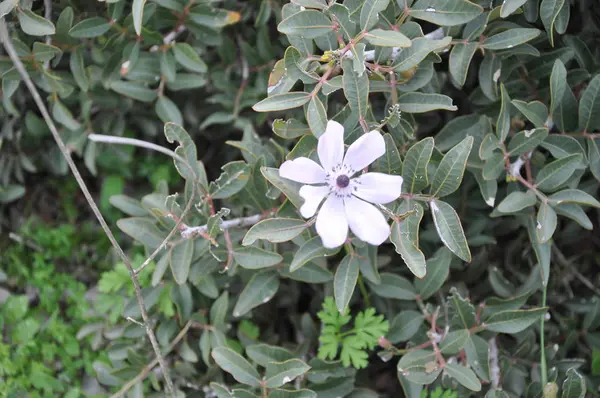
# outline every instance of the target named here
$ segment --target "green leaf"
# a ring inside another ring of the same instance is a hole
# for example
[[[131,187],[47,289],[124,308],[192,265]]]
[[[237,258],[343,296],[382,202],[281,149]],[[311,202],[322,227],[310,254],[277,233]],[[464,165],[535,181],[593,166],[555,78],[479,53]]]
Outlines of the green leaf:
[[[279,176],[279,171],[277,168],[261,167],[261,172],[266,179],[277,188],[284,194],[296,208],[300,208],[304,201],[300,196],[298,192],[302,184],[298,183],[294,181],[283,178]]]
[[[410,9],[410,16],[414,18],[424,20],[440,26],[452,26],[464,24],[474,19],[483,12],[483,7],[466,0],[418,0]]]
[[[272,362],[266,365],[266,379],[265,384],[267,388],[276,388],[288,383],[307,372],[311,367],[299,359],[290,359],[284,362]]]
[[[459,218],[455,210],[448,203],[433,199],[430,203],[434,222],[437,232],[445,246],[449,248],[453,253],[466,262],[471,262],[471,255],[463,229]]]
[[[280,282],[280,280],[278,272],[273,270],[265,270],[254,274],[240,295],[233,311],[233,315],[238,318],[244,315],[256,307],[261,305],[270,301],[277,292]]]
[[[144,245],[148,246],[149,249],[153,250],[160,246],[166,236],[157,227],[154,220],[151,220],[147,218],[137,217],[133,217],[129,218],[124,218],[117,221],[118,228],[131,237]]]
[[[505,161],[504,154],[500,152],[495,152],[486,162],[484,166],[482,171],[482,175],[485,180],[496,180],[502,173],[505,169]]]
[[[459,353],[463,348],[468,341],[470,337],[469,330],[465,329],[461,329],[459,330],[453,331],[447,334],[445,338],[441,341],[439,346],[441,354],[451,355],[455,355]]]
[[[302,220],[289,218],[273,218],[263,220],[251,227],[246,234],[242,242],[242,245],[247,246],[252,244],[258,239],[263,239],[273,243],[279,243],[288,241],[294,238],[303,232],[307,227],[306,221]]]
[[[566,0],[542,0],[540,7],[540,16],[544,26],[549,38],[551,46],[554,46],[554,26],[558,15],[565,1]]]
[[[587,390],[586,384],[584,378],[573,368],[569,368],[566,373],[567,376],[562,385],[562,398],[584,398],[586,394]]]
[[[183,124],[183,116],[177,105],[173,101],[164,95],[159,97],[155,105],[155,111],[163,123],[167,123],[172,122],[180,125]]]
[[[583,157],[579,154],[573,154],[556,160],[548,164],[540,170],[536,177],[536,187],[543,191],[551,191],[557,188],[566,182],[576,170],[578,165],[582,163]]]
[[[456,191],[462,182],[467,161],[469,155],[473,146],[474,138],[470,136],[464,139],[445,154],[440,163],[433,178],[431,186],[431,194],[435,197],[444,197]]]
[[[177,284],[181,285],[185,284],[188,278],[193,255],[194,253],[194,239],[185,239],[184,241],[171,248],[169,256],[171,270],[175,281]]]
[[[463,348],[465,352],[469,366],[473,369],[479,378],[486,381],[490,381],[489,347],[488,342],[478,335],[472,334]]]
[[[222,199],[230,197],[241,191],[248,182],[250,175],[250,169],[247,163],[243,161],[236,161],[225,164],[222,168],[223,171],[219,178],[210,184],[210,188],[211,196],[215,199]]]
[[[319,137],[325,132],[328,120],[327,119],[327,115],[325,107],[320,99],[316,96],[309,101],[307,109],[307,114],[306,118],[313,134],[317,137]]]
[[[452,38],[448,36],[440,40],[434,40],[423,37],[413,39],[411,47],[402,50],[396,58],[393,67],[396,72],[402,72],[410,70],[421,63],[430,52],[443,49],[451,43]]]
[[[238,248],[234,250],[233,255],[236,262],[241,266],[247,269],[260,269],[275,266],[283,261],[283,257],[277,253],[264,250],[260,248],[249,246],[251,247]]]
[[[82,47],[77,47],[71,52],[70,61],[70,68],[76,83],[82,91],[87,92],[89,88],[90,83],[90,79],[89,74],[85,66],[82,54]]]
[[[302,282],[318,284],[330,282],[334,279],[334,275],[326,268],[318,265],[313,262],[309,262],[293,272],[289,272],[289,268],[281,270],[281,276],[290,279]]]
[[[282,20],[277,27],[280,32],[287,35],[298,36],[308,39],[313,39],[326,34],[333,30],[334,26],[332,22],[326,15],[319,11],[313,10],[305,10],[293,14],[290,16]]]
[[[209,317],[211,326],[221,330],[225,330],[226,326],[226,320],[228,312],[229,306],[229,295],[227,291],[225,291],[215,300],[210,309]]]
[[[229,348],[225,347],[217,347],[212,350],[212,356],[218,366],[230,374],[240,383],[254,387],[258,387],[260,384],[260,376],[256,369],[243,357]]]
[[[110,28],[110,22],[106,18],[98,17],[93,17],[84,20],[78,23],[72,27],[69,31],[69,35],[74,38],[92,38],[100,36],[106,33]]]
[[[144,8],[146,0],[133,0],[132,11],[132,15],[134,28],[137,35],[140,36],[142,31],[142,27]]]
[[[413,113],[423,113],[439,109],[454,111],[458,109],[452,102],[452,98],[441,94],[434,94],[415,92],[411,92],[401,95],[398,99],[398,104],[402,112]]]
[[[379,13],[386,9],[390,1],[391,0],[365,0],[362,7],[360,15],[360,26],[363,31],[369,31],[372,27],[376,25],[379,19]]]
[[[284,57],[286,75],[291,79],[296,80],[300,79],[303,83],[308,84],[316,82],[319,78],[314,72],[310,72],[306,70],[309,64],[310,60],[296,48],[291,46],[286,49]]]
[[[553,112],[552,116],[556,126],[562,131],[575,131],[578,127],[578,111],[579,103],[573,92],[569,86],[565,84],[564,94],[562,99]]]
[[[306,135],[311,133],[310,128],[305,124],[295,119],[290,119],[286,120],[280,119],[276,119],[273,123],[272,127],[273,133],[282,138],[287,139],[291,139]]]
[[[32,52],[36,61],[43,62],[52,60],[52,59],[63,52],[59,48],[54,46],[39,42],[33,42],[33,48]]]
[[[537,200],[535,193],[531,189],[525,192],[517,191],[512,192],[504,199],[497,205],[497,210],[503,213],[515,213],[520,211],[524,209],[535,205]]]
[[[310,93],[302,92],[290,92],[288,93],[276,94],[266,98],[253,106],[253,109],[257,112],[264,112],[279,111],[299,107],[310,101],[311,97]]]
[[[80,129],[81,125],[73,116],[70,110],[56,97],[52,106],[52,117],[58,122],[66,128],[70,130],[75,130]]]
[[[443,247],[434,254],[434,256],[427,260],[427,274],[424,278],[415,280],[414,283],[417,290],[422,300],[426,300],[434,295],[443,285],[449,274],[450,265],[452,258],[451,252]]]
[[[512,137],[508,145],[507,150],[511,156],[520,156],[534,149],[543,142],[546,137],[548,137],[548,128],[538,128],[534,129],[521,131]]]
[[[395,246],[396,252],[400,254],[403,260],[409,269],[417,278],[421,278],[425,277],[427,270],[427,266],[424,255],[418,247],[418,239],[413,238],[411,232],[411,228],[418,231],[418,227],[423,216],[423,210],[421,206],[416,213],[409,215],[406,219],[398,221],[394,221],[391,228],[391,233],[390,240]]]
[[[445,373],[456,380],[460,384],[468,389],[472,391],[480,391],[482,387],[481,383],[475,374],[470,368],[454,363],[447,363],[444,369]]]
[[[407,151],[403,166],[402,173],[403,178],[402,191],[406,193],[417,193],[424,189],[429,184],[427,170],[432,153],[433,152],[434,142],[433,138],[428,137],[415,144]]]
[[[170,144],[176,141],[180,144],[175,150],[175,153],[181,157],[184,161],[174,159],[174,163],[180,175],[187,180],[197,179],[201,186],[206,187],[207,183],[206,178],[206,173],[203,164],[197,160],[197,150],[193,140],[191,138],[187,131],[180,126],[174,123],[166,123],[164,126],[164,133],[167,140]]]
[[[434,382],[440,374],[442,369],[438,367],[435,353],[430,350],[421,350],[411,351],[401,357],[397,365],[397,371],[409,380],[415,383],[428,385]]]
[[[600,208],[600,202],[592,196],[585,192],[577,189],[566,189],[555,193],[551,195],[548,199],[552,202],[558,204],[565,202],[570,203],[576,203],[582,205],[586,205],[598,208]]]
[[[554,233],[557,225],[557,215],[553,208],[549,204],[544,202],[540,206],[537,216],[537,221],[536,232],[537,238],[540,243],[545,243],[549,241]]]
[[[424,321],[424,315],[420,312],[409,310],[401,312],[395,316],[390,327],[390,330],[387,337],[392,343],[396,344],[400,342],[407,341],[415,335],[423,323]]]
[[[311,390],[306,389],[292,390],[274,389],[269,392],[269,398],[316,398],[318,397],[317,393]]]
[[[589,83],[582,95],[579,104],[579,129],[585,132],[589,132],[600,129],[600,74],[594,77]]]
[[[412,43],[410,39],[403,34],[397,31],[377,29],[375,29],[365,34],[365,38],[366,38],[368,42],[375,46],[388,47],[396,47],[401,48],[410,47]]]
[[[189,71],[200,73],[204,73],[207,71],[207,67],[206,63],[202,60],[194,49],[189,44],[185,43],[176,43],[174,47],[173,46],[173,51],[176,61]]]
[[[337,268],[334,279],[334,296],[337,308],[340,313],[344,314],[346,311],[355,289],[359,274],[359,263],[355,255],[351,254],[345,256]]]
[[[407,300],[411,301],[416,299],[416,291],[412,284],[408,279],[392,273],[381,273],[381,283],[377,285],[368,284],[372,286],[373,293],[381,297],[402,300]]]
[[[535,127],[540,128],[545,127],[548,116],[548,110],[545,104],[539,101],[533,101],[528,103],[524,101],[516,100],[512,100],[512,104],[530,121],[534,124]]]
[[[478,43],[459,43],[454,45],[451,51],[449,61],[449,66],[448,66],[450,74],[459,87],[463,86],[466,80],[471,61],[478,47]]]
[[[500,14],[501,18],[506,18],[512,14],[527,2],[527,0],[504,0],[501,7]]]
[[[596,180],[600,181],[600,139],[587,139],[588,149],[588,153],[587,157],[589,161],[589,167],[591,172],[596,179]]]
[[[386,151],[384,155],[377,159],[374,165],[376,171],[388,174],[397,175],[401,174],[402,165],[402,161],[394,140],[392,136],[388,132],[383,136],[384,138]]]
[[[550,261],[551,257],[551,242],[543,243],[540,242],[537,236],[537,227],[534,222],[533,217],[529,217],[527,220],[527,229],[530,242],[534,250],[541,272],[541,279],[543,286],[547,286],[548,281],[549,277]]]
[[[348,59],[343,59],[342,66],[344,71],[343,78],[343,86],[344,94],[348,101],[350,108],[359,118],[363,118],[366,116],[369,103],[368,99],[369,89],[369,81],[366,73],[359,74],[355,72],[352,61]]]
[[[527,42],[537,37],[541,32],[540,30],[531,28],[513,28],[487,38],[481,46],[483,48],[491,50],[499,50],[511,48]]]
[[[483,323],[485,329],[493,332],[513,334],[521,332],[537,321],[547,312],[547,307],[524,310],[512,310],[497,312],[488,317]]]
[[[24,187],[19,185],[4,185],[0,187],[0,203],[8,203],[16,200],[20,198],[24,195],[26,191]]]
[[[551,101],[550,112],[553,114],[555,110],[562,101],[564,97],[565,91],[567,84],[567,72],[565,67],[563,63],[560,59],[556,59],[553,66],[550,79],[550,93]]]
[[[2,18],[9,14],[19,3],[19,0],[4,0],[0,2],[0,18]]]
[[[503,84],[501,82],[501,107],[499,115],[497,120],[496,127],[496,133],[500,142],[504,142],[506,139],[510,130],[510,124],[511,120],[510,115],[510,108],[511,102],[507,92]]]
[[[27,34],[33,36],[38,36],[55,35],[55,28],[54,24],[50,21],[36,14],[32,11],[28,9],[20,8],[20,6],[17,10],[17,14],[20,25],[22,30]]]
[[[293,272],[298,269],[304,265],[308,262],[315,258],[331,255],[336,252],[336,250],[328,249],[323,246],[321,240],[319,236],[315,236],[302,244],[295,254],[293,259],[290,265],[290,272]]]
[[[154,101],[157,97],[157,93],[155,90],[147,88],[146,86],[141,83],[118,80],[113,82],[109,85],[111,89],[120,94],[134,99],[139,101],[148,103]]]
[[[254,344],[246,347],[246,353],[248,357],[262,367],[266,367],[269,363],[276,362],[284,362],[295,357],[291,352],[285,349],[278,346],[269,345],[265,344]]]

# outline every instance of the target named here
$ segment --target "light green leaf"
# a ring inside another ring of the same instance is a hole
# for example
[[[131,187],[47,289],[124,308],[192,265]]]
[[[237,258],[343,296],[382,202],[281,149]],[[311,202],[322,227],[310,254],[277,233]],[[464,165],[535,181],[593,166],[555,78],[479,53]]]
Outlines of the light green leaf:
[[[110,28],[110,21],[105,18],[99,17],[93,17],[84,20],[78,23],[69,30],[69,35],[74,38],[92,38],[100,36],[106,33]]]
[[[442,287],[448,276],[452,256],[450,251],[443,247],[434,254],[434,256],[427,260],[427,274],[424,278],[415,280],[414,284],[422,300],[426,300],[431,297]]]
[[[600,139],[588,139],[587,142],[588,146],[588,150],[587,155],[589,162],[589,167],[591,172],[596,179],[596,180],[600,181]]]
[[[501,19],[502,18],[506,18],[512,14],[527,2],[527,0],[504,0],[501,7],[500,12]]]
[[[557,215],[553,208],[547,203],[541,203],[537,216],[537,221],[536,232],[537,238],[540,243],[545,243],[549,241],[554,233],[557,225]]]
[[[449,248],[453,253],[466,262],[471,262],[471,255],[463,229],[459,218],[455,210],[448,203],[433,199],[430,203],[434,222],[437,232],[445,246]]]
[[[177,105],[173,101],[164,95],[159,97],[155,105],[155,111],[160,119],[164,123],[172,122],[180,125],[183,124],[183,116]]]
[[[592,230],[593,226],[592,222],[581,206],[571,203],[562,203],[564,204],[554,205],[554,209],[558,215],[568,218],[578,223],[582,227],[588,230]]]
[[[156,90],[151,89],[147,88],[143,83],[133,82],[118,80],[111,82],[110,87],[111,89],[120,94],[134,99],[139,101],[148,103],[153,101],[157,98],[157,94]]]
[[[313,134],[317,137],[319,137],[325,132],[328,120],[326,110],[323,104],[320,99],[315,95],[308,104],[306,118]]]
[[[246,246],[253,244],[258,239],[263,239],[273,243],[278,243],[288,241],[302,233],[307,227],[307,223],[303,220],[288,218],[273,218],[269,219],[266,219],[259,222],[250,228],[243,239],[242,244]]]
[[[264,344],[254,344],[246,347],[246,353],[248,357],[262,367],[266,367],[269,363],[276,362],[284,362],[295,357],[291,352],[283,348],[282,347]]]
[[[0,203],[8,203],[16,200],[20,198],[24,195],[26,191],[23,186],[11,184],[12,185],[6,185],[0,186]]]
[[[403,375],[406,379],[414,383],[427,385],[433,383],[437,378],[441,372],[442,369],[437,366],[437,360],[434,352],[430,350],[416,350],[407,353],[401,357],[397,365],[397,370],[399,375]],[[436,364],[433,367],[432,364]]]
[[[194,253],[194,239],[187,239],[171,248],[169,258],[169,262],[174,279],[177,284],[181,285],[185,284],[188,278],[193,255]]]
[[[392,273],[381,273],[381,283],[377,285],[369,283],[372,288],[373,293],[381,297],[402,300],[415,300],[417,295],[414,287],[408,279]]]
[[[481,336],[474,334],[470,336],[470,337],[464,347],[465,352],[469,366],[473,369],[479,378],[486,381],[490,381],[489,358],[489,345]]]
[[[51,60],[63,52],[60,48],[40,42],[34,42],[32,52],[36,61],[43,62]]]
[[[527,218],[527,229],[530,242],[534,250],[541,272],[541,280],[543,285],[546,286],[548,282],[549,276],[550,263],[551,255],[551,242],[541,243],[537,236],[537,227],[532,217]]]
[[[244,315],[253,309],[271,300],[279,288],[280,280],[278,272],[273,270],[263,270],[263,271],[256,273],[250,280],[241,293],[233,310],[233,315],[238,318]]]
[[[410,70],[421,63],[430,52],[443,49],[451,43],[452,39],[449,35],[443,39],[439,40],[434,40],[423,37],[412,39],[412,46],[402,50],[396,58],[393,67],[396,72],[402,72]]]
[[[376,171],[388,174],[397,175],[401,174],[402,164],[400,155],[393,138],[389,133],[385,133],[384,138],[386,151],[384,155],[377,159],[374,165]]]
[[[463,348],[468,341],[470,337],[470,332],[466,329],[461,329],[459,330],[453,331],[447,334],[445,338],[441,341],[439,347],[442,354],[450,355],[454,355],[459,353]]]
[[[269,398],[316,398],[318,397],[317,393],[311,390],[306,389],[292,390],[274,389],[269,392]]]
[[[316,264],[313,262],[309,262],[293,272],[289,272],[289,267],[282,269],[280,272],[283,277],[301,282],[317,284],[330,282],[334,279],[334,275],[326,268]]]
[[[344,71],[343,78],[343,86],[344,94],[352,111],[360,118],[360,117],[364,118],[366,116],[369,103],[368,99],[369,89],[369,81],[366,73],[359,75],[354,69],[352,61],[348,59],[344,59],[342,66]]]
[[[451,51],[449,59],[449,72],[456,83],[461,87],[463,86],[466,80],[471,61],[478,47],[478,43],[459,43],[454,45]]]
[[[418,228],[423,215],[423,210],[420,206],[416,214],[412,214],[403,220],[396,221],[392,224],[390,240],[394,245],[397,253],[399,253],[409,269],[417,278],[421,278],[425,277],[427,270],[427,265],[424,255],[418,247],[418,238],[414,237],[416,231],[418,235]]]
[[[485,329],[493,332],[513,334],[521,332],[537,321],[547,312],[547,308],[533,308],[535,309],[521,310],[511,310],[496,312],[486,319],[483,323]]]
[[[566,0],[542,0],[540,7],[540,16],[544,26],[549,38],[551,46],[554,46],[554,26],[558,15],[565,1]]]
[[[462,182],[467,161],[469,155],[473,146],[474,138],[470,136],[464,139],[458,144],[448,151],[442,159],[433,178],[431,186],[431,194],[435,197],[444,197],[456,191]]]
[[[509,143],[507,149],[511,156],[519,156],[534,149],[543,142],[548,135],[548,128],[537,128],[535,129],[521,131],[511,138]]]
[[[375,46],[388,47],[394,47],[403,48],[411,46],[411,40],[403,34],[397,31],[389,30],[375,29],[365,34],[365,38],[366,38],[368,42]]]
[[[498,137],[500,142],[504,142],[506,139],[510,130],[510,110],[511,102],[507,92],[503,84],[501,82],[501,107],[499,115],[497,120],[496,127],[496,133]]]
[[[511,48],[527,42],[537,37],[541,32],[540,30],[531,28],[513,28],[487,38],[482,45],[482,48],[493,50],[498,50]]]
[[[52,106],[52,116],[55,120],[66,128],[70,130],[75,130],[80,129],[81,125],[73,116],[70,110],[56,97]]]
[[[524,101],[516,100],[512,100],[512,104],[530,121],[534,124],[535,127],[540,128],[545,127],[548,116],[548,110],[545,104],[539,101],[533,101],[528,103]]]
[[[435,94],[415,92],[411,92],[401,95],[398,99],[398,104],[402,112],[413,113],[423,113],[439,109],[454,111],[458,109],[452,102],[452,98],[441,94]]]
[[[565,67],[563,63],[560,59],[556,59],[553,66],[550,79],[550,91],[551,103],[550,110],[553,114],[555,110],[562,101],[564,97],[565,91],[567,84],[567,72]]]
[[[77,47],[71,52],[70,61],[70,68],[76,83],[82,91],[87,92],[89,88],[90,81],[89,74],[84,64],[81,47]]]
[[[326,15],[319,11],[315,10],[305,10],[293,14],[280,22],[278,26],[279,33],[280,32],[287,35],[298,36],[308,39],[313,39],[324,35],[333,30],[334,26],[332,22]]]
[[[241,266],[247,269],[260,269],[274,266],[282,262],[283,258],[280,254],[273,252],[267,251],[263,249],[251,246],[250,247],[238,248],[234,250],[233,255],[236,262]]]
[[[578,165],[582,162],[583,158],[581,154],[573,154],[556,160],[548,164],[540,170],[536,177],[536,187],[543,191],[551,191],[557,188],[567,181],[577,168]]]
[[[359,275],[359,263],[357,258],[352,254],[350,254],[345,256],[337,268],[334,279],[334,296],[337,308],[341,314],[345,314],[351,298],[352,298]]]
[[[372,27],[376,25],[379,19],[378,14],[384,10],[385,10],[391,0],[365,0],[362,7],[360,15],[360,26],[363,31],[369,31]]]
[[[600,73],[591,80],[582,95],[579,104],[579,129],[585,132],[589,132],[600,129]]]
[[[303,243],[295,254],[293,259],[290,265],[290,272],[293,272],[304,265],[308,262],[315,258],[320,257],[331,255],[336,252],[336,250],[328,249],[323,246],[321,240],[318,235]]]
[[[151,250],[155,249],[161,245],[166,235],[162,233],[162,231],[157,228],[155,221],[148,218],[138,217],[132,217],[130,218],[123,218],[117,221],[117,225],[119,229],[137,241],[147,246]]]
[[[249,180],[250,170],[248,164],[243,161],[235,161],[225,164],[222,168],[223,171],[219,178],[210,184],[210,188],[211,196],[215,199],[221,199],[230,197],[242,190]]]
[[[600,208],[600,202],[592,196],[585,192],[577,189],[567,189],[560,191],[553,194],[547,198],[552,202],[558,204],[565,202],[570,203],[576,203],[582,205],[586,205],[598,208]]]
[[[306,69],[309,64],[310,60],[306,55],[302,54],[299,50],[292,46],[291,46],[286,49],[284,57],[286,75],[291,79],[296,80],[300,79],[303,83],[308,84],[316,82],[319,78],[314,72],[308,72]]]
[[[190,71],[199,73],[203,73],[207,71],[207,66],[205,62],[200,58],[196,50],[190,45],[186,43],[176,43],[173,49],[174,56],[177,62]]]
[[[19,4],[19,0],[4,0],[0,2],[0,18],[2,18],[7,15]]]
[[[36,14],[32,10],[22,8],[18,7],[17,12],[18,19],[22,30],[27,34],[33,36],[38,36],[55,35],[55,28],[54,24],[50,21]]]
[[[141,36],[144,7],[147,0],[133,0],[132,11],[133,22],[135,31],[138,36]]]
[[[257,103],[252,108],[257,112],[265,112],[278,111],[300,107],[310,101],[311,97],[310,93],[302,92],[290,92],[288,93],[276,94],[268,97]]]
[[[534,191],[529,190],[525,192],[517,191],[511,192],[507,197],[503,199],[497,207],[497,210],[503,213],[515,213],[520,211],[528,207],[535,205],[537,200]]]
[[[472,391],[480,391],[482,387],[481,383],[474,372],[470,368],[454,363],[447,363],[444,370],[448,375],[456,380],[460,384],[468,389]]]
[[[405,341],[407,341],[415,335],[423,323],[424,321],[424,315],[420,312],[409,310],[405,310],[396,315],[392,321],[387,338],[394,344]]]
[[[483,7],[466,0],[418,0],[410,9],[410,16],[414,18],[424,20],[440,26],[452,26],[464,24],[474,19],[483,12]]]
[[[406,193],[417,193],[424,189],[429,184],[428,179],[427,169],[433,151],[434,141],[430,136],[413,145],[407,152],[404,162],[402,172],[403,179],[402,191]]]
[[[567,376],[562,385],[562,398],[584,398],[586,394],[587,390],[586,383],[584,379],[574,368],[569,368],[566,373]]]
[[[294,181],[283,178],[279,176],[279,171],[277,168],[261,167],[261,172],[266,179],[277,188],[284,194],[296,208],[300,208],[304,201],[300,196],[298,192],[302,184],[298,183]]]
[[[258,387],[260,384],[260,376],[256,369],[243,357],[229,348],[225,347],[217,347],[212,350],[212,356],[218,366],[230,374],[240,383],[254,387]]]
[[[498,151],[493,154],[486,162],[484,166],[482,171],[482,175],[485,180],[496,180],[502,173],[505,169],[505,159],[503,154]]]
[[[280,137],[286,139],[291,139],[299,137],[311,133],[310,128],[305,124],[295,119],[290,119],[286,120],[280,119],[276,119],[272,125],[272,129],[275,134]]]
[[[295,379],[308,371],[311,367],[299,359],[290,359],[284,362],[271,362],[266,365],[266,379],[265,384],[267,388],[276,388],[291,382]]]

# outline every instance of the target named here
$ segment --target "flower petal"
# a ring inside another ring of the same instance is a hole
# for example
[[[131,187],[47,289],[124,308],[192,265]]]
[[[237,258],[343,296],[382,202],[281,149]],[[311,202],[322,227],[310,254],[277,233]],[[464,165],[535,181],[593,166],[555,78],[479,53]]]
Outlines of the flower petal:
[[[390,228],[383,214],[376,208],[372,205],[355,197],[351,196],[344,199],[345,212],[348,219],[349,227],[356,236],[363,241],[373,245],[379,245],[385,241],[389,236],[390,232]]]
[[[279,173],[281,177],[302,183],[309,184],[324,183],[326,178],[326,174],[322,167],[312,160],[304,157],[300,157],[293,160],[287,161],[282,164],[279,169]]]
[[[304,204],[301,206],[300,211],[301,215],[305,218],[310,218],[315,214],[318,207],[321,203],[330,190],[328,186],[317,186],[305,185],[300,188],[299,192],[300,196],[304,199]]]
[[[382,135],[378,131],[374,130],[363,135],[350,145],[343,161],[344,165],[351,168],[356,172],[368,166],[385,153],[385,142]]]
[[[375,172],[370,172],[353,179],[351,184],[357,188],[353,192],[354,195],[368,202],[381,204],[385,204],[394,201],[400,196],[403,179],[401,176],[387,174]]]
[[[316,229],[323,243],[326,248],[335,248],[342,245],[346,240],[348,232],[348,222],[344,209],[344,203],[343,199],[334,195],[329,195],[321,208],[317,217],[316,225]]]
[[[332,172],[333,167],[341,163],[344,155],[344,128],[340,123],[333,121],[328,121],[326,131],[319,137],[318,144],[318,154],[321,164],[326,172]]]

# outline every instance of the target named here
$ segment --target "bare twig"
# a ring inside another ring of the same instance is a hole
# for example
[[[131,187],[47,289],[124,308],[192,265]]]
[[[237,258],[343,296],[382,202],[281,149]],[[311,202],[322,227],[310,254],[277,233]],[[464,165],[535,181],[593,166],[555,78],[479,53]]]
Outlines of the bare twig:
[[[262,220],[266,216],[263,214],[257,214],[250,216],[246,217],[242,217],[230,220],[223,221],[221,225],[221,229],[225,231],[231,228],[241,228],[254,225],[255,224]],[[184,238],[190,238],[196,235],[199,235],[207,231],[207,225],[203,225],[201,226],[191,227],[187,227],[181,231],[181,236]]]
[[[118,398],[124,396],[126,392],[136,385],[138,383],[144,380],[147,376],[158,363],[158,358],[156,358],[146,365],[137,376],[132,379],[128,382],[116,393],[111,396],[111,398]],[[188,331],[192,324],[192,321],[188,321],[179,333],[173,340],[169,345],[164,354],[170,353],[175,347],[186,335]]]
[[[168,369],[165,361],[160,352],[160,348],[150,322],[144,303],[139,282],[136,276],[130,260],[119,245],[96,204],[83,179],[71,157],[70,152],[61,138],[44,102],[19,57],[10,38],[4,18],[0,18],[0,39],[3,43],[5,48],[15,67],[21,76],[32,96],[38,108],[50,130],[58,146],[89,205],[115,250],[127,268],[134,286],[135,293],[138,303],[145,328],[150,341],[164,376],[167,395],[172,397],[174,389],[172,381],[168,373]]]
[[[498,388],[500,384],[500,378],[499,357],[498,359],[499,354],[495,336],[488,341],[489,351],[490,374],[491,384],[494,389]]]
[[[168,45],[175,41],[179,35],[185,31],[186,29],[184,25],[179,25],[165,36],[164,36],[163,40],[163,44]],[[155,45],[150,48],[149,52],[155,52],[159,50],[161,46]]]

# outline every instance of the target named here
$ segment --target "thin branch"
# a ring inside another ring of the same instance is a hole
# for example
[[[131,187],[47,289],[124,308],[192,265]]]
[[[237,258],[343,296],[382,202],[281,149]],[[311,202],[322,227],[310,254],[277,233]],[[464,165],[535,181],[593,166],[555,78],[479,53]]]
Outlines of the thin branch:
[[[111,243],[127,268],[134,287],[136,296],[146,331],[155,353],[164,376],[166,387],[167,396],[172,396],[174,390],[172,381],[168,373],[168,369],[165,361],[160,352],[160,348],[150,322],[144,303],[139,282],[136,276],[130,260],[119,245],[105,220],[95,202],[75,164],[72,159],[69,151],[61,137],[51,117],[45,104],[19,57],[10,38],[4,18],[0,18],[0,39],[3,43],[5,48],[15,67],[21,76],[32,96],[38,108],[50,130],[58,146],[89,205]]]
[[[231,228],[241,228],[254,225],[255,224],[262,220],[266,216],[263,214],[257,214],[250,216],[246,217],[242,217],[230,220],[223,221],[221,225],[221,229],[225,231]],[[181,236],[186,239],[207,232],[208,226],[206,225],[191,227],[187,227],[181,231]]]
[[[138,383],[144,380],[147,376],[158,363],[158,358],[155,359],[146,365],[137,376],[132,379],[128,382],[116,393],[111,396],[111,398],[118,398],[124,396],[126,392],[132,388]],[[186,335],[188,331],[192,325],[192,321],[188,321],[179,333],[173,340],[169,345],[164,354],[170,353],[173,349]]]
[[[91,141],[112,144],[126,145],[130,145],[144,148],[153,150],[170,156],[178,161],[183,163],[187,163],[186,160],[171,150],[162,146],[141,140],[132,138],[120,137],[106,135],[96,134],[91,134],[87,136]]]
[[[165,36],[164,36],[163,40],[163,44],[165,45],[169,45],[176,40],[178,36],[186,30],[185,26],[183,25],[179,25]],[[155,45],[150,48],[149,52],[155,52],[159,50],[161,46]]]
[[[489,350],[490,376],[492,387],[495,389],[500,386],[500,378],[499,357],[499,353],[496,341],[496,337],[492,337],[488,342]]]

